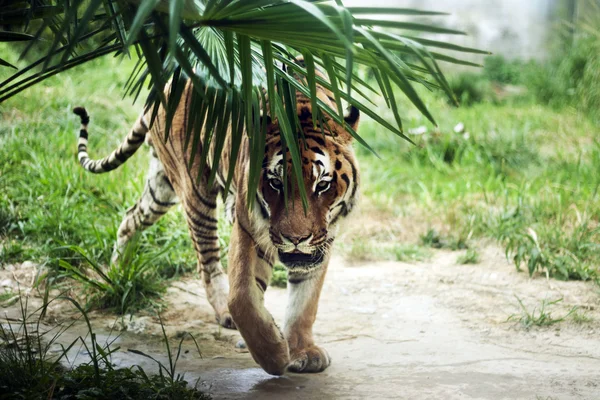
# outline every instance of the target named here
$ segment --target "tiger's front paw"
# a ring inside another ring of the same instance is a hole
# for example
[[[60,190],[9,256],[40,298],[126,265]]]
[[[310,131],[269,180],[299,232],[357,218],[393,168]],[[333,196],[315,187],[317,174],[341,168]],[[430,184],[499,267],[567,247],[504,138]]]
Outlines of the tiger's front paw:
[[[262,367],[264,371],[271,375],[280,376],[284,374],[289,363],[290,359],[288,353],[287,344],[285,347],[281,346],[281,348],[273,354],[267,355],[253,355],[256,362]]]
[[[288,366],[288,370],[292,372],[303,373],[308,373],[321,372],[329,366],[331,362],[331,358],[325,349],[317,346],[314,346],[292,352],[291,360],[292,360]]]
[[[236,326],[230,313],[228,311],[220,314],[217,314],[216,317],[218,323],[225,328],[230,329],[236,329]]]

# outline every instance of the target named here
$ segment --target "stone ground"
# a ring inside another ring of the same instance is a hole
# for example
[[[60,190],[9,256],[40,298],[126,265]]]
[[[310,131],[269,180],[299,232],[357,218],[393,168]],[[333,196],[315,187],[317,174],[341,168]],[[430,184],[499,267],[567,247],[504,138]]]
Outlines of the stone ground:
[[[166,297],[168,306],[162,316],[173,347],[187,331],[197,339],[202,355],[201,359],[190,339],[184,339],[183,350],[177,368],[189,381],[218,399],[588,399],[600,399],[600,295],[598,286],[590,283],[550,281],[542,277],[531,279],[508,264],[499,248],[486,248],[479,265],[456,265],[457,253],[440,251],[428,262],[414,264],[383,262],[350,265],[341,259],[332,260],[321,299],[315,330],[317,342],[328,350],[333,360],[329,369],[319,374],[288,374],[282,377],[272,377],[262,371],[247,353],[235,347],[240,337],[236,331],[221,330],[216,324],[200,283],[191,278],[173,283]],[[149,369],[155,368],[153,361],[126,350],[139,350],[167,362],[158,318],[148,315],[127,316],[123,319],[96,311],[90,315],[99,338],[105,340],[117,337],[113,345],[122,348],[112,356],[115,364],[125,366],[135,363]],[[519,297],[530,311],[544,300],[564,300],[548,309],[554,319],[564,316],[576,305],[579,318],[570,317],[549,327],[533,327],[527,330],[516,320],[522,315],[515,295]],[[267,305],[278,321],[282,321],[286,299],[285,289],[269,288],[266,295]],[[52,303],[45,323],[51,324],[68,320],[67,304]],[[17,280],[23,284],[30,280],[23,268],[0,270],[0,281]],[[86,332],[84,327],[79,321],[61,339],[64,343]],[[5,309],[7,315],[18,315],[17,304]],[[80,349],[72,349],[71,358],[84,359]],[[31,291],[30,305],[40,301]]]

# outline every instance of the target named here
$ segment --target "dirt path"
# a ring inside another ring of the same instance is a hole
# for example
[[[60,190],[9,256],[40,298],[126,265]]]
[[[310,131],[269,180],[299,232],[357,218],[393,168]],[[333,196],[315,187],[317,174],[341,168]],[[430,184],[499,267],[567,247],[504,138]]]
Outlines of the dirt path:
[[[429,263],[409,264],[391,262],[348,265],[339,258],[332,261],[321,300],[315,332],[318,343],[326,347],[333,359],[331,367],[323,373],[307,375],[291,374],[278,378],[269,376],[256,366],[249,354],[234,348],[239,336],[238,332],[221,330],[213,321],[213,317],[199,282],[191,279],[177,282],[167,292],[169,307],[163,316],[169,337],[181,337],[183,332],[191,332],[197,338],[204,357],[200,359],[189,340],[177,368],[192,382],[218,399],[389,399],[600,399],[600,296],[596,285],[577,282],[561,282],[539,278],[531,281],[525,273],[518,273],[507,263],[499,250],[487,249],[481,265],[455,266],[456,253],[438,252]],[[143,315],[124,322],[129,328],[114,342],[123,349],[114,355],[115,364],[122,365],[137,363],[150,368],[152,362],[124,350],[129,348],[144,351],[166,362],[164,346],[160,341],[160,328],[155,318]],[[565,315],[571,307],[576,306],[592,321],[577,323],[572,318],[550,327],[525,330],[516,322],[505,322],[509,316],[519,312],[516,294],[530,310],[545,300],[565,299],[549,310],[555,318]],[[285,290],[268,288],[265,301],[277,320],[282,322],[286,299]],[[99,313],[94,315],[94,323],[103,338],[115,319]],[[61,306],[56,304],[49,315],[59,316]],[[77,327],[64,338],[78,334]]]

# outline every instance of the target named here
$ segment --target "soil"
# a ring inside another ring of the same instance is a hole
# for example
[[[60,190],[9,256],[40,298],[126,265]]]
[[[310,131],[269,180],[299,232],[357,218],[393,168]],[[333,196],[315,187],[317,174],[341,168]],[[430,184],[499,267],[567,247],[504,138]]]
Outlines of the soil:
[[[324,373],[307,375],[290,373],[282,377],[272,377],[262,371],[248,353],[236,346],[240,338],[236,331],[220,329],[216,323],[200,282],[190,278],[173,283],[165,298],[167,305],[162,317],[174,353],[180,337],[185,339],[177,368],[191,384],[219,399],[588,399],[600,399],[600,293],[597,285],[583,282],[562,282],[539,277],[532,279],[507,263],[500,249],[490,247],[483,251],[481,264],[475,265],[455,265],[459,252],[436,251],[430,262],[414,264],[383,262],[350,265],[339,257],[332,260],[321,299],[319,313],[314,329],[317,342],[328,350],[334,361]],[[100,341],[115,340],[112,346],[121,348],[112,357],[118,367],[138,364],[148,370],[157,369],[154,361],[126,350],[139,350],[168,365],[159,320],[154,316],[141,314],[122,318],[95,311],[90,318]],[[564,317],[575,305],[585,321],[571,317],[550,326],[525,329],[518,319],[521,315],[516,295],[530,311],[544,300],[564,300],[546,309],[556,318]],[[34,267],[27,265],[0,270],[0,284],[20,284],[22,288],[30,283]],[[282,322],[286,299],[285,289],[268,288],[265,301],[278,322]],[[70,320],[68,303],[51,303],[45,322],[50,325]],[[66,344],[87,331],[80,320],[60,338]],[[81,349],[72,348],[69,360],[86,360]],[[3,310],[10,316],[19,316],[18,303]],[[194,335],[202,353],[201,358],[185,332]],[[30,307],[38,305],[40,300],[32,290],[29,296]]]

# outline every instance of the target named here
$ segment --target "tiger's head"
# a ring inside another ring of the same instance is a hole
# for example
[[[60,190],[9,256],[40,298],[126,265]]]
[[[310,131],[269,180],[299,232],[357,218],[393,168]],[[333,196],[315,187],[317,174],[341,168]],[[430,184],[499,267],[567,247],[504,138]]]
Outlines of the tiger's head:
[[[310,100],[299,94],[297,98],[297,110],[302,131],[298,133],[298,141],[302,166],[302,179],[307,196],[308,206],[305,211],[302,202],[297,179],[292,177],[292,163],[289,148],[284,158],[279,125],[276,120],[269,120],[265,154],[257,198],[257,211],[262,219],[268,223],[269,240],[276,249],[279,259],[291,273],[308,273],[317,268],[328,258],[339,221],[351,211],[357,199],[359,180],[359,172],[352,145],[352,136],[344,127],[325,114],[325,127],[318,124],[316,130],[313,123]],[[358,109],[351,107],[345,120],[356,132],[360,116]],[[328,102],[335,109],[330,92],[317,86],[317,92],[322,100]],[[284,195],[284,168],[286,168],[288,201],[286,206]]]

